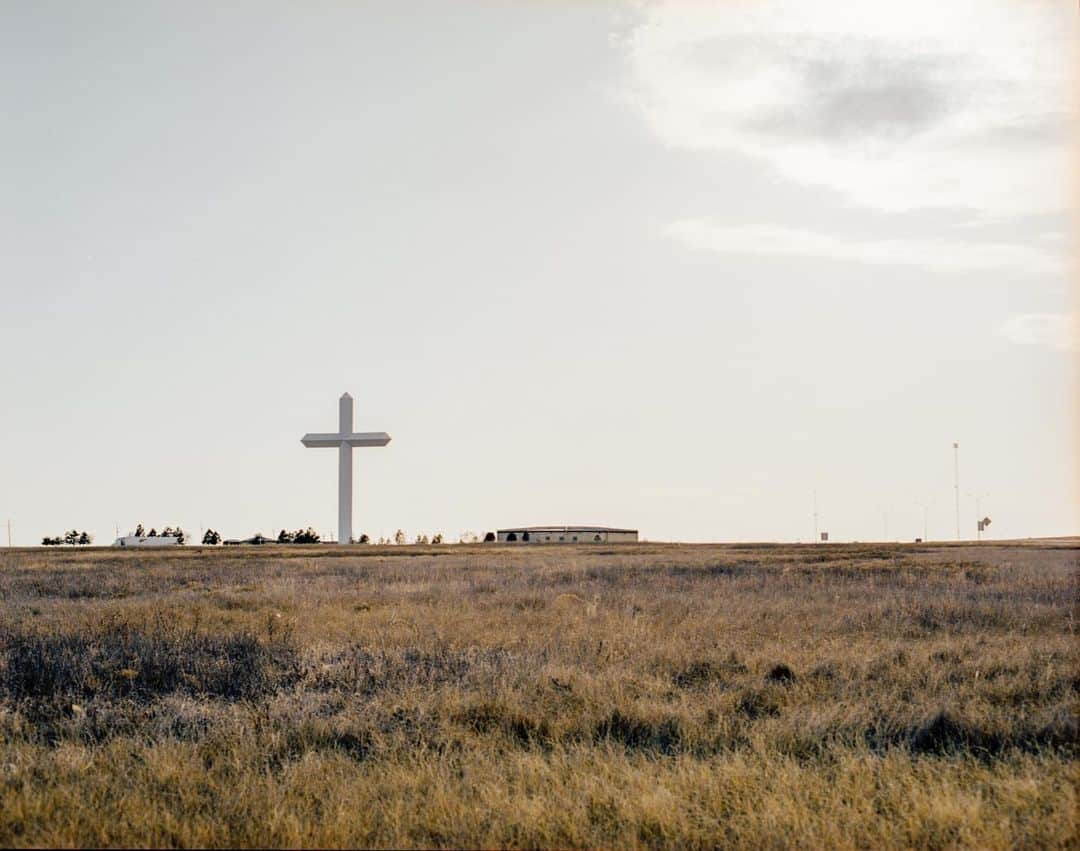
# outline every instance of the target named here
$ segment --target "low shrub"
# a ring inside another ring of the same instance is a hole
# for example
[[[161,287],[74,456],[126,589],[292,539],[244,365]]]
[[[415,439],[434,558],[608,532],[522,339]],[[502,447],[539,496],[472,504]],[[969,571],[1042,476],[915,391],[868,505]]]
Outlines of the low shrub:
[[[301,672],[297,651],[287,638],[264,642],[247,632],[217,635],[177,628],[160,621],[146,626],[115,621],[96,632],[47,633],[35,631],[0,631],[0,695],[15,700],[83,699],[102,694],[144,701],[172,692],[183,691],[231,699],[248,699],[271,692],[297,679]]]

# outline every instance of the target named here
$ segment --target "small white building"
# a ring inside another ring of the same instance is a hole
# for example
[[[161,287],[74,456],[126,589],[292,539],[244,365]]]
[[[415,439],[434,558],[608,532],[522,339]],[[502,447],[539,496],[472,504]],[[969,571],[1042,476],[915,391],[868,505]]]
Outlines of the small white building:
[[[534,526],[499,529],[495,535],[498,543],[632,543],[638,541],[638,530],[596,526]]]
[[[171,536],[140,536],[130,535],[117,538],[114,542],[113,547],[137,547],[139,548],[180,546],[179,538]]]

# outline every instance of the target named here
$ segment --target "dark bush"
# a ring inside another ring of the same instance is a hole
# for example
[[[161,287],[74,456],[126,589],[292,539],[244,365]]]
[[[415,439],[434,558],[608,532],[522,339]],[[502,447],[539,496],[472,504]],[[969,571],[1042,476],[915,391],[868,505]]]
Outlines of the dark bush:
[[[251,634],[211,635],[175,628],[159,622],[146,627],[117,622],[98,631],[75,634],[47,634],[32,632],[0,632],[0,695],[10,698],[38,700],[87,698],[102,694],[145,701],[169,692],[186,691],[233,699],[244,699],[266,694],[299,678],[300,668],[296,651],[289,640],[262,642]]]
[[[704,687],[712,683],[723,681],[725,672],[721,667],[709,661],[697,661],[674,672],[672,676],[672,681],[675,686],[686,689]]]
[[[883,723],[875,724],[865,731],[863,739],[874,751],[883,752],[894,747],[905,747],[913,753],[943,756],[969,753],[986,758],[995,758],[1013,749],[1023,752],[1036,753],[1052,750],[1074,755],[1080,752],[1080,727],[1073,713],[1067,709],[1049,720],[1033,723],[1034,719],[1018,722],[1008,729],[994,729],[961,717],[947,710],[940,710],[917,724],[905,727]]]
[[[768,690],[752,689],[743,693],[737,704],[738,711],[749,719],[754,720],[764,717],[774,717],[781,714],[781,706],[775,695]]]
[[[797,678],[793,670],[785,664],[777,664],[766,675],[766,680],[774,683],[789,684],[795,682]]]
[[[544,719],[537,720],[509,709],[501,703],[490,701],[482,701],[468,706],[454,715],[452,720],[477,734],[488,735],[500,730],[519,746],[549,748],[552,743],[552,733],[548,721]]]
[[[909,734],[909,749],[916,753],[943,754],[974,750],[996,753],[1000,752],[1004,743],[1000,737],[956,718],[946,712],[939,712]]]
[[[522,746],[537,746],[550,749],[553,737],[548,721],[544,719],[537,720],[521,714],[514,714],[505,722],[505,727],[509,735]]]
[[[723,683],[734,675],[742,674],[747,671],[746,665],[741,662],[733,651],[724,662],[705,660],[695,661],[684,667],[676,670],[672,675],[673,684],[678,687],[686,689],[691,688],[704,687],[712,683]]]
[[[593,736],[594,741],[601,742],[607,740],[618,742],[629,750],[655,751],[664,754],[669,755],[679,750],[684,738],[681,727],[677,719],[671,718],[656,722],[626,715],[617,710],[596,725]]]

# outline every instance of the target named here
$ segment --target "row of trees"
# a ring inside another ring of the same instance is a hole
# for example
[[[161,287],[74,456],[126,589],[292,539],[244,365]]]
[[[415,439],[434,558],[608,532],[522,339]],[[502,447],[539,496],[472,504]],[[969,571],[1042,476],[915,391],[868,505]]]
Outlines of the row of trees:
[[[320,535],[310,526],[306,529],[302,529],[292,532],[282,529],[277,537],[277,543],[286,544],[316,544],[321,542]],[[42,545],[47,546],[70,545],[90,545],[94,539],[85,531],[71,530],[60,536],[42,538]],[[182,528],[165,527],[159,534],[153,527],[148,534],[141,523],[136,527],[134,535],[138,537],[176,537],[180,545],[186,542],[186,534]],[[414,543],[420,545],[440,545],[444,543],[444,537],[441,532],[429,536],[425,534],[417,534]],[[377,545],[404,545],[409,542],[403,530],[398,529],[392,539],[381,537],[376,541]],[[217,531],[208,528],[202,539],[202,545],[220,545],[223,538]],[[459,543],[476,543],[481,539],[473,532],[463,532],[459,538]],[[361,534],[359,538],[353,539],[352,543],[367,544],[373,543],[368,534]],[[494,542],[496,538],[494,533],[488,531],[482,540],[486,543]]]
[[[75,545],[90,545],[94,539],[86,531],[70,530],[61,536],[51,537],[44,537],[42,540],[42,546]]]
[[[139,523],[134,533],[134,537],[170,537],[177,538],[179,544],[185,543],[186,539],[186,534],[181,527],[166,527],[159,533],[155,528],[151,528],[150,532],[146,534],[143,524]]]
[[[299,530],[292,532],[282,529],[277,538],[278,543],[286,544],[290,543],[301,544],[311,544],[320,543],[321,539],[319,534],[310,526],[305,530]]]

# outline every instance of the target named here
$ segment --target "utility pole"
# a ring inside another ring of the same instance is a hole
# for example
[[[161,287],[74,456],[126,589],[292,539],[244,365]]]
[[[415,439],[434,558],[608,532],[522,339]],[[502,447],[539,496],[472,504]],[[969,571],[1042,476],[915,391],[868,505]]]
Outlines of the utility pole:
[[[814,533],[814,543],[820,542],[818,515],[818,507],[816,490],[813,491],[813,501]]]
[[[959,479],[958,452],[959,446],[958,441],[953,443],[954,455],[954,482],[955,504],[956,538],[959,542],[961,536],[960,531],[960,502]]]
[[[12,532],[11,521],[10,518],[7,522],[7,542],[8,548],[12,548]]]

